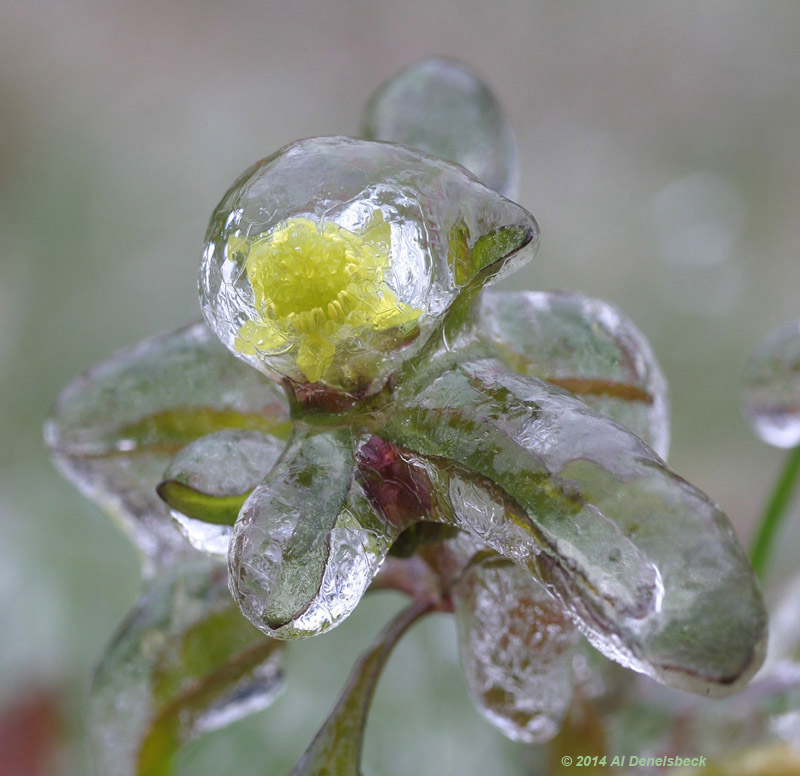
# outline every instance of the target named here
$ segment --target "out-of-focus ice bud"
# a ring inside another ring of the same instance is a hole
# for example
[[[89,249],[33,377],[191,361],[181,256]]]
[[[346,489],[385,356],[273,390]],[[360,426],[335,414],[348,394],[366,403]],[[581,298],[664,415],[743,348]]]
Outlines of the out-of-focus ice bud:
[[[473,70],[458,62],[440,57],[432,57],[405,68],[379,88],[367,104],[363,120],[363,134],[368,139],[394,142],[420,149],[434,156],[461,164],[487,185],[504,196],[515,198],[517,190],[518,175],[516,146],[510,126],[495,95]]]
[[[757,435],[766,443],[781,448],[796,447],[800,442],[800,319],[771,332],[752,353],[744,369],[742,397],[743,408]]]

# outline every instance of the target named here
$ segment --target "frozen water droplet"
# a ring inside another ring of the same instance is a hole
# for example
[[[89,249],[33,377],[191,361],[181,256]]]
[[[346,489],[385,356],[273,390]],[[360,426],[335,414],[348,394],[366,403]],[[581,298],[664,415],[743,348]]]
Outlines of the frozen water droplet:
[[[264,478],[278,459],[286,443],[264,433],[254,431],[230,430],[207,435],[182,449],[176,456],[164,474],[164,479],[178,482],[200,493],[219,498],[242,496],[253,490]],[[171,514],[185,538],[197,549],[211,555],[227,557],[232,525],[219,525],[185,514],[173,508]]]
[[[525,570],[495,554],[470,564],[453,590],[459,636],[460,653],[471,697],[481,713],[511,739],[527,743],[543,742],[556,734],[571,702],[573,681],[571,664],[577,633],[554,598]]]
[[[518,180],[516,147],[511,130],[498,101],[486,84],[469,68],[457,62],[436,56],[410,66],[393,77],[379,89],[367,104],[363,121],[363,134],[368,139],[394,142],[420,149],[430,154],[462,165],[488,186],[506,197],[515,198]]]
[[[744,369],[742,394],[743,408],[757,435],[766,443],[781,448],[796,447],[800,442],[800,319],[771,332],[751,354]]]

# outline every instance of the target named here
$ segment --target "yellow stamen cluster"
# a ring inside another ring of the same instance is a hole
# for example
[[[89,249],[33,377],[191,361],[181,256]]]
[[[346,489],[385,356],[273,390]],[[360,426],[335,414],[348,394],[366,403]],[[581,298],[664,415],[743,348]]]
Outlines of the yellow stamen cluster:
[[[297,367],[309,382],[322,381],[333,364],[337,348],[344,343],[371,333],[415,322],[422,311],[399,301],[385,279],[391,255],[390,228],[379,212],[363,233],[354,233],[332,222],[319,223],[303,217],[289,219],[264,235],[248,239],[233,237],[228,240],[227,260],[244,262],[248,279],[252,288],[257,319],[246,322],[239,328],[235,348],[247,355],[274,354],[294,351]]]

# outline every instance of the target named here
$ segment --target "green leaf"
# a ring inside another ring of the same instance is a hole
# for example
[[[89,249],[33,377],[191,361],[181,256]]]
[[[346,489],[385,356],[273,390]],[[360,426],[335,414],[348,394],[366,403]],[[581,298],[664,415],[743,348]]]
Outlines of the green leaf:
[[[284,449],[284,444],[272,436],[258,431],[226,430],[202,437],[183,448],[172,461],[157,489],[158,494],[171,509],[171,515],[188,541],[197,549],[212,555],[227,557],[231,533],[230,529],[247,497],[272,468]]]
[[[450,249],[456,283],[461,287],[466,286],[482,272],[474,285],[480,287],[489,281],[489,270],[493,274],[500,271],[503,261],[532,241],[536,236],[533,229],[527,225],[509,225],[496,228],[477,238],[473,246],[469,246],[469,234],[463,222],[455,229],[451,239]]]
[[[217,496],[201,492],[176,480],[164,480],[157,487],[158,494],[167,505],[188,517],[212,524],[233,526],[239,512],[250,492],[232,496]]]
[[[172,457],[187,443],[210,432],[227,428],[254,429],[278,439],[285,438],[289,427],[288,405],[281,389],[227,352],[205,324],[198,324],[154,338],[116,354],[73,381],[60,395],[45,429],[45,438],[61,471],[89,497],[118,520],[151,564],[165,563],[186,550],[186,544],[172,525],[167,509],[154,491]]]
[[[118,452],[129,452],[133,449],[140,453],[156,450],[164,450],[168,452],[176,452],[185,445],[201,437],[212,433],[230,429],[244,429],[263,432],[281,440],[287,439],[291,428],[290,420],[277,421],[256,413],[244,413],[228,410],[221,410],[210,407],[194,407],[173,409],[155,413],[118,429],[120,439],[117,443],[118,447],[125,447]],[[109,455],[114,453],[108,450]]]
[[[553,590],[593,644],[608,656],[670,685],[705,694],[724,694],[744,684],[763,660],[766,624],[764,603],[746,557],[727,518],[707,496],[671,472],[647,445],[620,425],[591,411],[586,405],[547,384],[515,374],[499,363],[488,360],[457,364],[424,387],[409,385],[396,395],[398,403],[380,434],[419,456],[431,480],[443,518],[475,534],[492,548],[529,569]]]
[[[396,645],[409,627],[433,608],[426,601],[416,601],[405,609],[384,629],[370,649],[363,653],[357,662],[334,708],[313,740],[291,772],[290,776],[359,776],[363,738],[369,708],[382,671]]]
[[[496,226],[489,221],[479,237],[471,244],[470,229],[462,219],[451,228],[448,240],[448,257],[458,294],[439,323],[439,333],[429,339],[425,347],[404,365],[398,381],[421,387],[459,357],[458,353],[479,351],[477,357],[493,355],[479,338],[480,329],[476,325],[477,311],[485,286],[516,270],[538,251],[539,238],[538,225],[529,213],[523,222]]]
[[[154,578],[107,649],[93,679],[90,706],[90,742],[98,774],[106,776],[168,776],[181,745],[203,732],[217,728],[269,705],[282,687],[281,644],[262,635],[243,618],[228,595],[226,570],[220,564],[196,558],[190,562],[181,562]]]
[[[472,250],[472,268],[475,273],[487,267],[494,266],[500,261],[506,258],[526,245],[535,237],[531,228],[527,226],[512,225],[503,227],[493,230],[477,239]]]

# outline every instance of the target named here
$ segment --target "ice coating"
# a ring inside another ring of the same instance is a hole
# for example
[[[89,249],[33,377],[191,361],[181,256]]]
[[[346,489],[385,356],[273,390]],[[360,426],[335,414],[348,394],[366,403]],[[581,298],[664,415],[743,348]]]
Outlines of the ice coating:
[[[283,687],[280,644],[266,639],[242,617],[230,598],[224,565],[194,555],[193,560],[176,564],[154,578],[108,647],[93,679],[89,711],[90,744],[97,773],[106,776],[138,776],[153,767],[168,768],[167,757],[171,758],[181,743],[203,732],[215,729],[268,706]]]
[[[531,258],[537,246],[538,228],[528,212],[482,185],[461,168],[398,145],[332,137],[297,141],[252,167],[230,189],[211,217],[201,269],[200,292],[204,316],[225,345],[235,354],[276,380],[285,377],[299,383],[316,383],[356,393],[375,391],[390,372],[420,349],[468,279],[457,274],[451,247],[457,240],[468,252],[482,236],[504,227],[517,227],[530,235],[508,261],[507,273]]]
[[[430,459],[427,466],[439,492],[450,493],[449,503],[458,525],[474,533],[494,549],[528,568],[552,588],[591,643],[608,657],[667,684],[703,694],[724,694],[743,684],[762,662],[766,630],[764,603],[748,561],[725,515],[707,496],[672,473],[646,444],[620,425],[591,411],[586,405],[543,382],[515,374],[496,361],[486,360],[455,366],[425,387],[408,386],[407,405],[391,417],[384,432],[395,442]]]
[[[528,743],[543,742],[556,734],[571,702],[573,681],[571,664],[577,633],[558,602],[523,568],[492,553],[478,558],[468,567],[452,590],[459,636],[459,649],[470,695],[481,714],[512,740]]]
[[[420,149],[427,153],[462,165],[488,186],[504,196],[514,198],[517,192],[518,174],[516,146],[510,126],[496,97],[474,71],[461,63],[441,57],[433,57],[407,67],[382,85],[367,104],[362,122],[363,134],[367,139],[393,142]]]
[[[285,436],[288,430],[288,406],[281,390],[231,355],[203,322],[147,340],[111,356],[71,382],[62,392],[45,427],[45,439],[59,468],[82,492],[117,519],[144,556],[146,573],[190,549],[171,521],[167,507],[156,494],[156,488],[172,458],[181,448],[199,437],[222,428],[252,428]]]
[[[286,442],[263,432],[242,430],[231,430],[218,432],[202,437],[184,448],[176,455],[165,472],[163,479],[186,486],[193,491],[220,499],[246,496],[261,482],[281,455]],[[226,559],[233,525],[218,524],[187,515],[173,507],[171,514],[185,538],[195,549]]]
[[[545,380],[574,393],[594,410],[623,424],[649,444],[661,458],[666,459],[669,447],[669,400],[666,380],[649,343],[633,323],[613,305],[577,292],[535,292],[531,291],[507,292],[488,290],[481,295],[473,324],[475,338],[487,346],[490,353],[521,374]]]
[[[359,483],[354,480],[354,444],[350,430],[318,433],[299,432],[263,483],[247,499],[235,526],[229,557],[231,591],[244,614],[258,627],[275,638],[292,639],[316,635],[338,625],[355,607],[376,574],[399,530],[384,525],[376,516]]]
[[[796,320],[771,332],[752,353],[745,366],[742,381],[742,400],[744,411],[757,435],[766,443],[781,448],[796,447],[800,442],[800,320]]]

